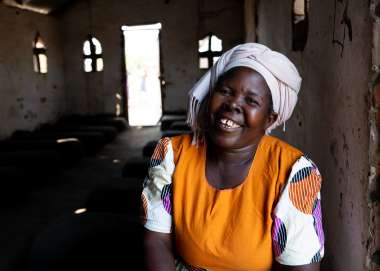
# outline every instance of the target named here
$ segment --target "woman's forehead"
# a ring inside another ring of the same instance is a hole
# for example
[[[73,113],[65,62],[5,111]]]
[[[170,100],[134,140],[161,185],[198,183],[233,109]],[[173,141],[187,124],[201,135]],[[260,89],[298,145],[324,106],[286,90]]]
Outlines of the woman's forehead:
[[[268,86],[264,77],[259,73],[253,69],[246,67],[236,67],[230,70],[229,70],[219,77],[217,84],[218,85],[228,85],[237,80],[243,80],[251,84],[251,90],[254,90],[258,88],[270,92],[270,90]],[[239,82],[243,82],[241,81],[236,81]]]

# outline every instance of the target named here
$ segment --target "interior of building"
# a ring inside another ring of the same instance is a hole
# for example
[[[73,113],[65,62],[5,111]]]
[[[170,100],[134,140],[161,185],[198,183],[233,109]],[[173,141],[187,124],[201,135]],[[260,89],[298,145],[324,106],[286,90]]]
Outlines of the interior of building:
[[[321,264],[322,271],[380,271],[380,181],[379,177],[380,77],[380,1],[314,0],[199,0],[195,1],[175,0],[1,0],[0,5],[0,85],[0,118],[3,124],[0,130],[1,219],[0,230],[0,271],[34,270],[75,270],[80,267],[89,270],[89,262],[108,270],[131,267],[140,261],[141,247],[127,245],[141,233],[129,225],[137,223],[141,188],[150,158],[158,138],[189,132],[186,120],[188,92],[197,81],[218,59],[223,52],[243,42],[258,42],[284,54],[295,63],[302,77],[302,86],[292,118],[273,134],[302,150],[317,164],[323,177],[322,192],[322,207],[325,236],[325,255]],[[60,259],[71,249],[70,256],[75,265],[69,266],[68,258]],[[113,259],[112,263],[100,263],[99,258]]]

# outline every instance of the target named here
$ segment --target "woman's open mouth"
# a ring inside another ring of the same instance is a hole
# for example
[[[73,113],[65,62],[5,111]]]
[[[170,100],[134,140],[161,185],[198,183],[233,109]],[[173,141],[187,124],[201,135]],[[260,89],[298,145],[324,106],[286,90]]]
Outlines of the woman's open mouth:
[[[221,130],[228,131],[233,131],[238,129],[242,127],[241,125],[229,119],[225,118],[221,118],[217,120],[217,125]]]

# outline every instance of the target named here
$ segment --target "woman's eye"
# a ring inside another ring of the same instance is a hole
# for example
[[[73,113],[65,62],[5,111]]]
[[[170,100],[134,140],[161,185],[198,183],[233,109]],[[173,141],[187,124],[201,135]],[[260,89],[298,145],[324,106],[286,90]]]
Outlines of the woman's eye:
[[[218,92],[223,95],[226,95],[227,96],[231,94],[231,91],[227,89],[218,89]]]
[[[247,97],[246,100],[247,104],[252,105],[259,105],[259,103],[255,99],[251,97]]]

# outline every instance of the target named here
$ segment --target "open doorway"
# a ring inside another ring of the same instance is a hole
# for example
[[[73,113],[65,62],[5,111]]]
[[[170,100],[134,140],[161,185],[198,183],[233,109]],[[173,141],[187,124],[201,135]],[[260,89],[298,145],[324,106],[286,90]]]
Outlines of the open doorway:
[[[161,28],[161,23],[156,24],[132,26],[122,26],[124,42],[124,52],[126,76],[128,121],[130,126],[148,126],[157,125],[162,115],[161,85],[160,78],[160,51],[159,36]]]

